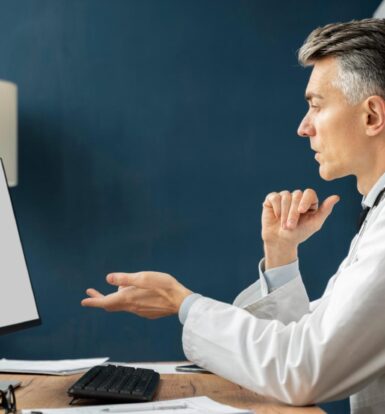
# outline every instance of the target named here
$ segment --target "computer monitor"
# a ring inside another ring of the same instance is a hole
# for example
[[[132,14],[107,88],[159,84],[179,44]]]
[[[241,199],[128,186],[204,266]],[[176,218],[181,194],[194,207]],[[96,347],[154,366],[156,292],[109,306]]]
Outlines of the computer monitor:
[[[0,157],[0,335],[9,333],[40,324],[40,319],[28,271],[19,234],[8,188],[3,162]],[[4,340],[0,336],[0,341]]]

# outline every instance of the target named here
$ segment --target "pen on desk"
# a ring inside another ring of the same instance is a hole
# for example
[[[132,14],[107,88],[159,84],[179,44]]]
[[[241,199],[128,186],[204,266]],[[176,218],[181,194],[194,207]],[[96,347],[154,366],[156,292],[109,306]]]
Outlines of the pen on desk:
[[[167,410],[186,409],[190,407],[186,404],[172,405],[166,405],[157,407],[151,404],[153,406],[149,407],[142,407],[134,408],[136,407],[122,408],[106,408],[101,410],[102,412],[113,413],[130,413],[130,412],[134,413],[139,412],[147,412],[159,410]]]

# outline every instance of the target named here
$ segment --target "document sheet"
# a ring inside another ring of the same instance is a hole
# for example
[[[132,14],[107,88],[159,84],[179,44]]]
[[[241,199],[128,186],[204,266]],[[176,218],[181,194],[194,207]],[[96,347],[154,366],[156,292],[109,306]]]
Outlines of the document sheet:
[[[49,375],[70,375],[86,371],[94,366],[106,362],[109,358],[103,358],[82,359],[60,360],[20,360],[0,359],[0,372],[17,373],[48,374]]]
[[[230,406],[218,403],[207,397],[195,397],[191,398],[179,399],[144,403],[116,404],[112,405],[87,406],[59,409],[38,409],[22,410],[22,414],[110,414],[125,414],[123,413],[132,414],[155,413],[164,414],[252,414],[252,411],[242,409],[238,409]]]

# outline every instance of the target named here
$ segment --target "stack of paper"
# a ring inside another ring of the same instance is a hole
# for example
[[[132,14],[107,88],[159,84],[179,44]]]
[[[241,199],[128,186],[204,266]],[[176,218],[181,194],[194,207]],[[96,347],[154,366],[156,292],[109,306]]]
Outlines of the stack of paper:
[[[95,365],[99,365],[107,361],[110,358],[95,358],[91,359],[56,360],[42,360],[38,361],[24,360],[16,360],[0,359],[0,372],[17,373],[45,374],[52,375],[70,375],[87,371]]]
[[[85,414],[125,414],[123,413],[132,414],[152,413],[167,414],[251,414],[254,412],[248,410],[240,409],[218,403],[207,397],[194,397],[192,398],[179,399],[144,403],[137,403],[93,406],[56,409],[37,409],[22,410],[22,414]]]

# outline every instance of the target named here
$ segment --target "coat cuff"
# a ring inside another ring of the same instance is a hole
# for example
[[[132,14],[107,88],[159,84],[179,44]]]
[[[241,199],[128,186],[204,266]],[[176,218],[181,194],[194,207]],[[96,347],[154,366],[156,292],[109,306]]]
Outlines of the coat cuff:
[[[270,293],[286,284],[300,275],[299,266],[298,260],[286,265],[273,268],[265,270],[265,259],[263,258],[259,264],[259,274],[262,286],[265,285],[269,294]]]
[[[180,321],[183,326],[186,320],[190,309],[193,303],[202,296],[203,295],[201,295],[197,293],[193,293],[191,294],[185,298],[181,305],[179,310],[178,315]]]

